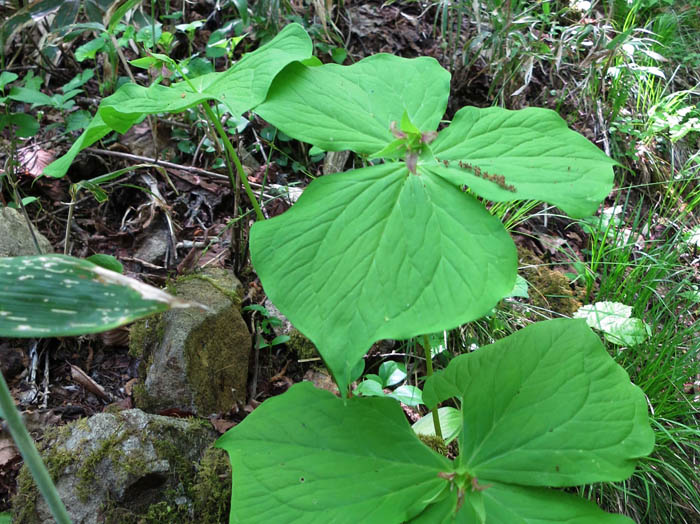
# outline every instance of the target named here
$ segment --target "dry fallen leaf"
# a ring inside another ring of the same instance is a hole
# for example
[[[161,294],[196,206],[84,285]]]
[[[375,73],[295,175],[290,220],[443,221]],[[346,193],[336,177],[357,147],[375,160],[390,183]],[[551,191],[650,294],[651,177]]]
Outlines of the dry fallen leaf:
[[[7,436],[0,436],[0,467],[2,467],[14,460],[19,456],[19,452],[14,443],[11,437]]]

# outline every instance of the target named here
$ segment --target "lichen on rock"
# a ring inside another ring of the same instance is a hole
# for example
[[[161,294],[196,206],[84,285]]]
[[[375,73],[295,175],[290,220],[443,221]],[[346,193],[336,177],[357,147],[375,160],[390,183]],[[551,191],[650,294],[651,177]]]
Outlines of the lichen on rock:
[[[226,470],[226,457],[210,448],[216,436],[208,421],[199,419],[178,419],[147,414],[139,410],[129,410],[116,414],[99,414],[47,432],[41,446],[43,458],[72,519],[77,524],[147,522],[221,522],[227,520],[230,491],[230,469]],[[20,473],[18,494],[13,498],[13,523],[45,523],[54,522],[26,467]]]

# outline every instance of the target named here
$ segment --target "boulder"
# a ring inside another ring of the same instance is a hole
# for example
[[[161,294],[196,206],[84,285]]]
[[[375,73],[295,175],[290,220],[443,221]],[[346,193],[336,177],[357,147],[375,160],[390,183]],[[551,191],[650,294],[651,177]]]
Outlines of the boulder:
[[[157,412],[168,409],[175,409],[206,417],[212,414],[229,411],[238,404],[245,405],[247,389],[248,363],[252,344],[250,332],[241,316],[239,292],[241,284],[231,272],[223,269],[213,268],[197,274],[180,277],[168,291],[178,296],[208,306],[209,312],[194,308],[173,310],[137,323],[132,329],[130,345],[131,353],[142,358],[141,370],[143,381],[133,389],[137,407],[149,412]]]
[[[32,235],[26,220],[20,212],[14,209],[3,206],[0,210],[0,257],[8,257],[39,254],[36,249]],[[53,252],[52,246],[48,239],[34,228],[33,229],[42,254]]]
[[[147,414],[137,408],[113,414],[103,413],[57,428],[48,429],[41,444],[42,455],[72,521],[76,524],[147,522],[219,522],[228,520],[226,502],[230,494],[230,470],[227,478],[225,470],[225,454],[211,454],[220,451],[210,448],[217,435],[209,422],[197,419],[180,419]],[[13,523],[47,523],[54,522],[47,505],[38,492],[25,465],[19,475],[19,489],[13,500]],[[216,472],[216,485],[211,484]]]

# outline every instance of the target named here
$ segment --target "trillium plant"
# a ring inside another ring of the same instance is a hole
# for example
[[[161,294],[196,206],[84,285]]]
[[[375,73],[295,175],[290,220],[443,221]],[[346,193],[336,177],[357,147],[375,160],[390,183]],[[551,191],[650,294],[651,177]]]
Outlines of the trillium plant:
[[[327,151],[350,150],[364,156],[371,166],[314,180],[291,209],[275,219],[255,222],[250,235],[251,259],[268,296],[300,331],[312,339],[344,394],[363,370],[362,357],[376,340],[412,338],[455,327],[483,316],[514,288],[517,266],[516,248],[501,223],[475,197],[498,201],[540,199],[576,217],[590,216],[612,188],[614,162],[566,124],[555,112],[543,109],[461,108],[450,122],[443,122],[450,88],[450,75],[432,58],[405,59],[380,53],[350,66],[290,64],[274,79],[265,100],[253,110],[287,135]],[[395,399],[372,397],[338,398],[305,382],[267,401],[216,443],[228,451],[233,465],[232,522],[451,522],[501,524],[558,522],[601,523],[632,522],[627,517],[605,513],[591,502],[553,488],[624,479],[632,475],[637,459],[651,452],[654,441],[644,396],[582,319],[540,322],[496,343],[453,359],[447,368],[427,378],[422,399],[430,410],[445,402],[462,409],[457,460],[449,460],[420,442]]]
[[[301,27],[292,23],[270,42],[242,59],[229,70],[165,86],[125,86],[103,101],[92,123],[67,155],[48,167],[45,174],[62,177],[78,151],[114,130],[123,132],[148,114],[181,111],[201,103],[212,120],[211,99],[235,115],[251,110],[288,135],[327,151],[351,150],[361,156],[367,167],[315,179],[289,211],[271,220],[257,220],[250,232],[251,259],[268,296],[299,330],[314,342],[342,392],[342,399],[304,382],[267,401],[216,442],[229,453],[233,469],[231,522],[451,522],[496,524],[574,522],[579,524],[632,522],[627,517],[604,512],[592,502],[557,489],[630,477],[638,459],[652,452],[654,440],[643,395],[582,319],[539,322],[491,345],[453,359],[445,369],[432,373],[429,364],[421,401],[437,415],[449,409],[451,420],[458,420],[458,457],[453,461],[422,444],[394,398],[348,396],[350,386],[363,372],[363,357],[375,340],[421,337],[429,357],[428,334],[456,327],[485,315],[515,287],[517,264],[516,248],[500,221],[490,214],[478,198],[494,201],[537,199],[556,206],[573,217],[589,217],[612,188],[614,162],[550,110],[463,107],[450,122],[443,121],[450,89],[450,74],[431,58],[406,59],[386,54],[373,55],[351,66],[323,65],[311,56],[312,43]],[[159,297],[132,286],[140,316],[149,307],[166,307]],[[95,282],[104,283],[105,275],[78,263],[72,271],[96,273]],[[52,327],[42,325],[24,336],[50,335]],[[229,141],[226,150],[240,167]],[[31,264],[17,259],[12,267]]]

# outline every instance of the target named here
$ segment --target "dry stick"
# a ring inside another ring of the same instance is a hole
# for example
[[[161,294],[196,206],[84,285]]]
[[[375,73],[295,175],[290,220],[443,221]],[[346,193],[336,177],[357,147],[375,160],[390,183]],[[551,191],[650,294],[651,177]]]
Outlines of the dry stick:
[[[423,348],[425,353],[426,359],[426,374],[429,378],[433,373],[431,349],[430,343],[427,335],[423,335]],[[435,409],[431,410],[435,433],[439,438],[443,439],[439,418],[437,405]]]
[[[76,193],[71,189],[71,200],[68,206],[68,213],[66,226],[66,230],[64,240],[64,255],[68,255],[69,247],[70,231],[72,223],[75,204]]]
[[[89,147],[84,150],[99,155],[112,156],[145,163],[149,163],[162,166],[166,168],[186,171],[214,178],[230,180],[229,176],[200,168],[177,164],[160,159],[156,159],[132,154]],[[262,189],[262,185],[254,182],[248,182],[253,187]],[[274,195],[264,194],[265,198],[273,199],[276,198]]]

